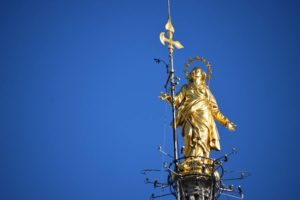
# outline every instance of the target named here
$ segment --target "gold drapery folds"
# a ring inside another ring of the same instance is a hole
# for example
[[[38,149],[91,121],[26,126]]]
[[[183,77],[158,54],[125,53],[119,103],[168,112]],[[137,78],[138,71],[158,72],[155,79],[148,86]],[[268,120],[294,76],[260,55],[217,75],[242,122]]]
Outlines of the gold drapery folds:
[[[181,127],[184,144],[184,150],[183,152],[185,159],[181,166],[181,167],[186,169],[190,167],[189,162],[197,160],[201,160],[201,157],[209,158],[211,149],[219,151],[220,149],[220,139],[215,122],[216,120],[231,131],[235,131],[235,124],[223,115],[219,109],[216,100],[205,82],[206,73],[200,68],[194,68],[189,75],[189,83],[182,87],[174,99],[177,110],[177,114],[176,123],[178,127]],[[160,97],[162,100],[166,100],[171,103],[171,96],[162,92]]]

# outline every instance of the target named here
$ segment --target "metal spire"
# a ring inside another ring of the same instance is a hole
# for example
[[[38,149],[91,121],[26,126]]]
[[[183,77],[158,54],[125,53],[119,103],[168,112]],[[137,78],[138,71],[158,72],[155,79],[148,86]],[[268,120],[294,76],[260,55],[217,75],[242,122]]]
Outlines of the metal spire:
[[[175,172],[177,172],[178,168],[178,157],[179,159],[178,152],[178,140],[176,130],[177,127],[176,122],[176,115],[175,94],[175,89],[176,83],[174,69],[173,58],[174,46],[178,49],[184,48],[183,47],[183,46],[179,41],[175,41],[173,40],[173,36],[175,31],[173,26],[171,22],[170,0],[168,0],[168,20],[165,26],[165,28],[167,31],[168,38],[165,37],[165,32],[161,32],[160,35],[160,40],[163,45],[165,45],[165,43],[168,43],[169,57],[169,63],[170,69],[169,74],[171,86],[171,92],[172,114],[173,122],[172,120],[173,136],[173,144],[174,156],[175,168]],[[178,180],[176,183],[176,194],[177,200],[181,200],[180,193],[180,188]]]
[[[204,95],[194,95],[195,88],[202,94],[210,92],[208,87],[206,87],[205,80],[209,80],[211,72],[211,66],[209,62],[202,57],[198,56],[189,59],[185,66],[184,72],[189,82],[186,88],[185,85],[176,97],[175,95],[175,86],[178,84],[179,78],[175,76],[173,57],[174,47],[180,50],[184,46],[178,41],[173,40],[175,30],[171,21],[171,9],[170,0],[167,0],[168,4],[168,20],[165,26],[167,33],[167,38],[164,31],[160,33],[160,40],[163,45],[167,42],[169,55],[169,64],[160,59],[153,59],[157,63],[163,62],[166,65],[168,77],[165,85],[166,93],[161,92],[160,100],[167,100],[171,105],[172,109],[173,147],[173,156],[163,151],[162,147],[159,147],[159,151],[164,155],[172,159],[171,163],[164,162],[161,170],[153,169],[142,170],[142,174],[147,175],[148,172],[159,172],[168,174],[167,182],[156,179],[152,180],[146,177],[145,183],[153,184],[154,188],[160,188],[162,192],[166,188],[170,187],[170,193],[156,195],[153,193],[150,198],[151,200],[171,195],[175,195],[177,200],[217,200],[220,196],[224,196],[242,200],[244,196],[240,185],[236,188],[232,185],[227,185],[224,181],[231,180],[239,180],[249,176],[248,172],[241,171],[239,176],[222,176],[230,171],[224,170],[223,164],[228,161],[228,156],[235,153],[235,148],[231,153],[226,154],[222,157],[215,159],[209,157],[210,149],[218,149],[220,144],[217,133],[213,136],[203,137],[199,135],[208,135],[214,130],[206,131],[206,127],[213,127],[215,126],[212,114],[213,111],[207,109],[211,104],[215,105],[212,95],[208,97]],[[184,148],[183,157],[179,159],[177,131],[176,130],[177,126],[186,127],[182,129],[183,136],[192,131],[192,136],[187,138],[183,137],[183,141],[188,148]],[[202,73],[200,68],[196,68],[190,73],[188,73],[188,66],[195,60],[202,62],[208,69],[208,75]],[[218,116],[222,116],[218,120],[230,130],[234,130],[234,124],[231,122],[218,110]],[[198,116],[202,119],[193,120],[193,122],[186,117],[187,115],[191,116],[194,114]],[[181,107],[187,102],[189,108],[193,107],[195,111]],[[194,104],[195,101],[200,102],[200,106],[198,103]],[[201,128],[205,125],[204,132]],[[177,120],[181,122],[177,125]],[[170,91],[171,94],[166,94]],[[178,118],[176,121],[178,111]]]

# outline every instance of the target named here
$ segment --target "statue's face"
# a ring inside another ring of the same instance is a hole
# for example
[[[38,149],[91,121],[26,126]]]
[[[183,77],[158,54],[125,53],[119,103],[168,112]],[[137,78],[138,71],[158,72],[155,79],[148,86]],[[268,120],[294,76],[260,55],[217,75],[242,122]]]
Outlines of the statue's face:
[[[190,77],[194,80],[199,79],[203,79],[202,74],[203,76],[202,71],[200,68],[197,68],[193,69],[193,70],[190,75],[192,76]]]
[[[196,69],[192,72],[194,73],[194,77],[201,77],[201,69]]]

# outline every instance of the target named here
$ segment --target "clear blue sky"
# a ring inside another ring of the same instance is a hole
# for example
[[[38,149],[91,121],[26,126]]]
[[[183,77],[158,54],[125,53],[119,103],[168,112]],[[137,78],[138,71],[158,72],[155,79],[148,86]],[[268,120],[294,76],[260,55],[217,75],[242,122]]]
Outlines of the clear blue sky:
[[[164,143],[168,151],[171,144],[171,130],[167,127],[170,121],[170,109],[156,97],[162,89],[166,76],[164,67],[153,63],[153,57],[159,57],[167,60],[167,48],[161,45],[158,37],[167,20],[167,2],[160,0],[139,1],[135,0],[67,1],[1,1],[0,6],[0,192],[0,200],[51,200],[148,199],[152,189],[150,185],[144,185],[140,170],[146,168],[159,168],[162,158],[156,147]],[[199,55],[209,59],[214,67],[210,87],[223,113],[239,126],[234,134],[224,128],[218,125],[221,138],[222,152],[214,155],[219,156],[236,146],[239,152],[227,165],[228,169],[246,169],[253,175],[241,183],[249,200],[282,199],[300,199],[299,184],[299,99],[300,5],[298,1],[260,0],[175,0],[172,5],[172,17],[175,28],[175,38],[181,41],[185,48],[175,52],[175,70],[182,79],[181,84],[185,83],[182,72],[184,62],[191,56]]]

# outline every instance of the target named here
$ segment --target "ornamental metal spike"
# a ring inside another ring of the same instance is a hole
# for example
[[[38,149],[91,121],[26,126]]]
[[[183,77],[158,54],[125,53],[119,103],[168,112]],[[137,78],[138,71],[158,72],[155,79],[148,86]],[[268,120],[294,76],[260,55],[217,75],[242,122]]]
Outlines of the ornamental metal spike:
[[[179,41],[175,41],[174,42],[173,37],[175,30],[172,24],[170,17],[169,17],[167,22],[165,26],[165,28],[168,32],[167,33],[168,37],[165,37],[165,32],[161,32],[160,35],[160,40],[163,45],[165,45],[165,43],[168,43],[169,53],[172,54],[174,49],[174,45],[177,49],[185,48],[184,47]]]

